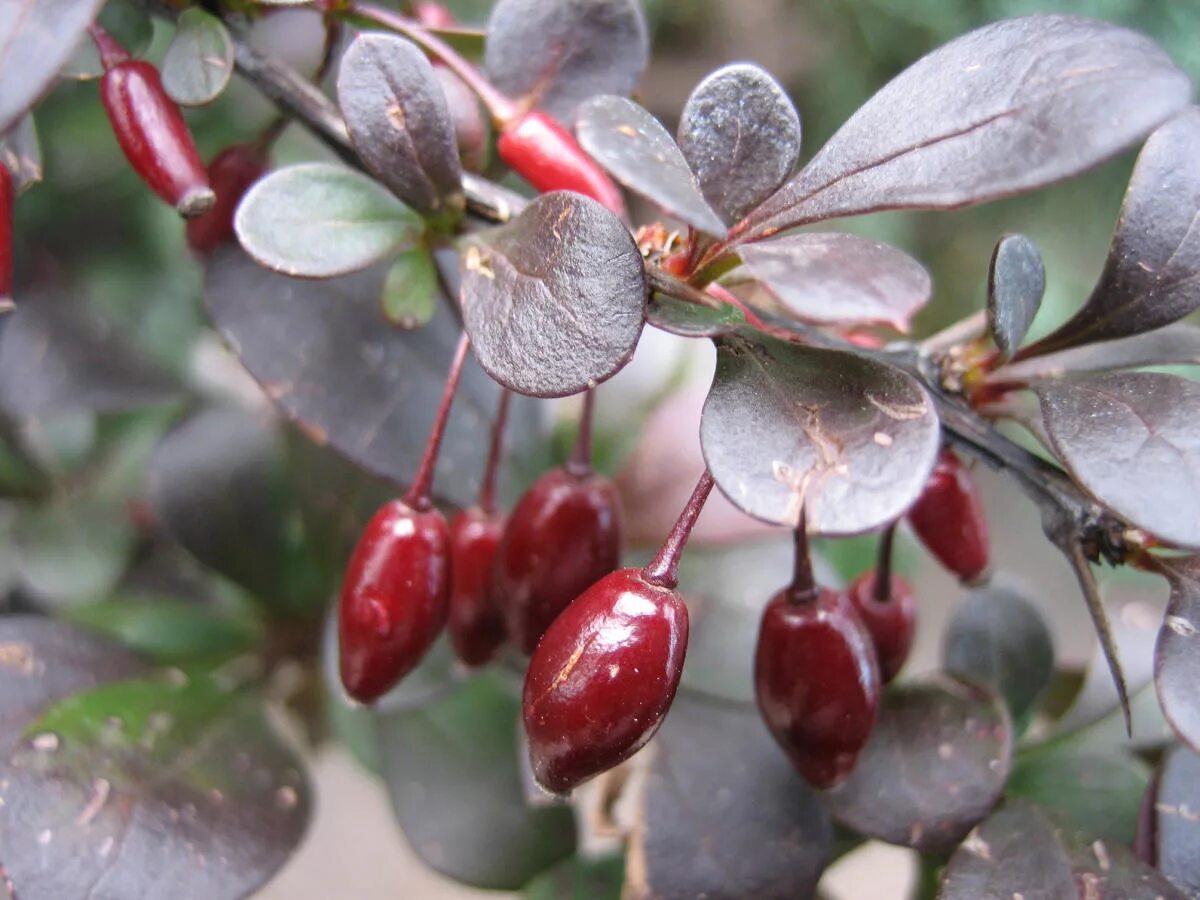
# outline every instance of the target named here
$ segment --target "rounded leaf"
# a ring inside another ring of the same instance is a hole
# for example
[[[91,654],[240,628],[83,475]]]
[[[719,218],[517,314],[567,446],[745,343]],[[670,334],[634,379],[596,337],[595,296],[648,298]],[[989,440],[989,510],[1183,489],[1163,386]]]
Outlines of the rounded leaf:
[[[714,337],[733,333],[746,324],[745,314],[735,306],[714,299],[712,307],[675,298],[665,294],[654,293],[647,305],[646,320],[650,325],[672,334],[687,337]]]
[[[587,98],[600,94],[631,95],[649,60],[649,35],[639,0],[573,0],[569,2],[547,2],[543,0],[500,0],[493,8],[488,22],[484,61],[486,73],[498,89],[514,99],[533,97],[539,107],[566,124],[574,120],[577,107]]]
[[[1166,543],[1184,547],[1200,547],[1200,433],[1195,426],[1200,419],[1200,384],[1165,374],[1128,372],[1099,374],[1038,384],[1043,420],[1055,452],[1081,486],[1105,505]]]
[[[1026,712],[1049,682],[1054,672],[1054,645],[1049,629],[1037,608],[1018,592],[1009,588],[988,585],[972,591],[954,612],[943,636],[943,666],[947,671],[991,686],[1005,699],[1014,718],[1019,718]]]
[[[1193,750],[1185,746],[1177,746],[1166,754],[1154,799],[1154,851],[1156,865],[1173,883],[1193,896],[1200,891],[1200,819],[1195,812],[1200,809],[1200,759]]]
[[[648,199],[669,215],[712,236],[722,237],[726,229],[721,220],[705,200],[687,162],[667,130],[645,109],[625,97],[607,95],[592,98],[580,106],[576,129],[580,145],[620,182]]]
[[[462,209],[462,176],[454,125],[442,87],[423,52],[406,39],[390,34],[368,33],[357,36],[342,58],[337,85],[338,99],[353,145],[368,169],[406,203],[426,216],[443,212],[447,207]]]
[[[742,247],[739,252],[746,267],[787,309],[799,318],[819,323],[858,324],[886,324],[900,331],[907,331],[911,319],[928,301],[931,291],[930,276],[921,264],[893,246],[844,233],[806,233]]]
[[[1200,683],[1200,649],[1196,646],[1200,633],[1200,557],[1187,557],[1176,559],[1160,559],[1160,567],[1170,586],[1170,596],[1165,617],[1156,642],[1154,660],[1155,680],[1159,702],[1166,718],[1180,739],[1194,750],[1200,751],[1200,697],[1195,686]]]
[[[163,59],[161,73],[163,86],[169,96],[183,106],[200,106],[211,102],[225,90],[232,76],[234,61],[234,47],[228,31],[220,19],[198,7],[190,7],[181,13],[177,21],[177,29]]]
[[[277,170],[258,181],[246,194],[235,216],[235,229],[244,249],[261,264],[282,273],[300,277],[325,278],[358,271],[408,248],[423,230],[422,220],[381,185],[366,176],[342,166],[325,163],[308,163]]]
[[[753,898],[779,900],[811,896],[831,854],[832,828],[816,793],[800,780],[771,738],[755,711],[680,695],[655,741],[627,866],[627,889],[633,897],[666,897]]]
[[[825,793],[828,806],[836,820],[864,835],[925,852],[946,853],[991,811],[1003,792],[1011,764],[1013,740],[1011,721],[1000,698],[982,687],[944,677],[920,683],[895,686],[885,693],[879,720],[854,771],[842,785]]]
[[[796,526],[803,508],[812,534],[847,535],[870,531],[897,518],[918,498],[933,467],[940,444],[940,426],[931,399],[914,379],[897,369],[850,353],[794,345],[745,332],[720,339],[716,371],[701,421],[701,443],[706,461],[719,487],[736,506],[765,521]]]
[[[683,109],[678,130],[679,147],[698,180],[704,196],[726,223],[736,222],[775,191],[791,173],[799,157],[801,142],[801,119],[786,92],[765,70],[753,64],[741,63],[721,67],[702,80],[691,93]]]
[[[520,393],[542,397],[566,396],[590,388],[614,375],[631,357],[643,327],[647,289],[646,276],[639,250],[624,223],[597,202],[572,192],[554,192],[537,197],[513,222],[473,238],[462,254],[462,313],[474,352],[483,369],[500,383]]]
[[[381,293],[381,302],[384,314],[388,321],[402,328],[411,330],[428,324],[438,309],[440,298],[436,268],[433,258],[425,247],[417,247],[400,255],[388,270]]]

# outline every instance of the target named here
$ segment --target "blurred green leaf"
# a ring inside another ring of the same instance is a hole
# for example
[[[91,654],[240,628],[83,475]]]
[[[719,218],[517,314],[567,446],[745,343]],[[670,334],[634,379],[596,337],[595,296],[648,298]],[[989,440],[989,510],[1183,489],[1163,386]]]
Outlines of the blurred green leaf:
[[[596,859],[578,856],[559,865],[537,877],[527,885],[522,894],[523,900],[619,900],[625,879],[625,860],[623,854]]]
[[[138,652],[164,663],[176,662],[199,658],[218,659],[235,655],[253,645],[263,634],[262,624],[252,619],[191,602],[164,597],[130,596],[117,597],[75,608],[65,615],[67,620],[109,637]]]

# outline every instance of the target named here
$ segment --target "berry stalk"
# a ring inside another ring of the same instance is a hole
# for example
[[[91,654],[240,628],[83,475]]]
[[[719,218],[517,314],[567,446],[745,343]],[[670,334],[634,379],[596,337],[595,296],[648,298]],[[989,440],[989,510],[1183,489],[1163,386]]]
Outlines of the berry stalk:
[[[713,476],[706,468],[669,535],[655,557],[643,570],[643,578],[647,583],[673,590],[678,584],[678,568],[681,557],[691,532],[706,502],[714,484]]]
[[[448,422],[452,403],[461,379],[469,345],[469,339],[465,331],[459,339],[427,442],[409,491],[404,496],[403,500],[411,508],[418,511],[428,510],[432,507],[431,492],[435,469]]]

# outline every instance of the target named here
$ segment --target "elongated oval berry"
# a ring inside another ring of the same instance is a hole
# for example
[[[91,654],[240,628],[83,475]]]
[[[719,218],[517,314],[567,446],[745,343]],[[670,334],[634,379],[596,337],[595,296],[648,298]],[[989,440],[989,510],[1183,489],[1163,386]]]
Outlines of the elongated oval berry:
[[[504,125],[497,142],[497,154],[511,168],[541,192],[560,190],[574,191],[598,201],[620,217],[626,212],[622,195],[614,182],[582,148],[571,133],[553,118],[542,111],[532,110]]]
[[[179,108],[165,93],[158,70],[147,62],[126,59],[113,65],[105,71],[100,84],[101,96],[116,138],[132,168],[152,190],[186,217],[198,216],[212,208],[216,200],[194,142]]]
[[[619,565],[621,544],[620,501],[613,482],[598,474],[575,475],[563,467],[546,473],[525,493],[511,514],[496,558],[495,583],[510,637],[526,653],[531,653],[550,624],[583,591]]]
[[[862,574],[848,587],[843,595],[868,633],[874,647],[882,683],[886,685],[899,673],[910,653],[915,630],[916,604],[912,589],[905,579],[895,574],[891,575],[889,589],[885,596],[879,596],[876,587],[878,580],[876,571],[871,570]]]
[[[187,241],[192,249],[203,256],[208,254],[234,235],[233,221],[236,210],[242,198],[248,190],[268,169],[267,154],[257,144],[240,144],[226,148],[214,158],[207,168],[208,179],[216,197],[213,207],[207,212],[189,220],[186,227]]]
[[[349,695],[365,703],[379,698],[415,667],[434,642],[446,620],[449,594],[450,554],[449,529],[444,515],[436,509],[417,510],[400,500],[393,500],[379,509],[366,526],[347,566],[339,603],[340,676]]]
[[[922,543],[943,566],[967,582],[975,581],[986,572],[989,564],[989,541],[988,528],[978,488],[971,474],[951,450],[944,448],[921,496],[908,513],[909,522]]]
[[[821,589],[815,599],[795,603],[789,588],[775,595],[763,612],[755,658],[755,685],[757,702],[765,723],[801,775],[812,785],[826,789],[842,781],[853,768],[877,720],[880,691],[880,674],[870,638],[850,607],[833,590]]]
[[[13,212],[15,193],[14,181],[8,167],[0,161],[0,313],[6,312],[12,308],[13,270]]]
[[[647,582],[643,570],[629,568],[610,573],[579,596],[550,626],[530,661],[523,690],[523,714],[533,772],[538,782],[551,792],[562,793],[629,758],[651,738],[665,717],[678,687],[688,640],[688,613],[681,596],[673,590]]]
[[[453,647],[460,660],[471,666],[479,666],[488,662],[504,642],[506,635],[503,614],[497,601],[491,576],[493,563],[503,532],[503,521],[497,516],[487,514],[477,505],[457,514],[450,522],[451,558],[451,588],[448,626]]]

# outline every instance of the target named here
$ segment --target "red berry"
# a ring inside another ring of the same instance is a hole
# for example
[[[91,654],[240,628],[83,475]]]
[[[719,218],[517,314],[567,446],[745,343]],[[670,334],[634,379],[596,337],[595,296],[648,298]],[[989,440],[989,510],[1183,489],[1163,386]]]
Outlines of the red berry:
[[[619,566],[621,538],[619,497],[611,480],[597,474],[575,475],[563,467],[546,473],[526,492],[510,516],[497,556],[495,573],[498,596],[505,614],[508,633],[524,652],[531,653],[550,624],[582,591]]]
[[[125,59],[107,69],[100,83],[101,96],[116,138],[132,168],[153,191],[187,217],[200,215],[212,208],[215,198],[191,135],[178,106],[165,94],[158,71],[150,63]]]
[[[450,538],[446,519],[438,509],[416,510],[400,500],[394,500],[379,508],[364,530],[347,566],[339,604],[340,677],[349,695],[365,703],[382,696],[417,664],[435,641],[446,620],[449,591]]]
[[[868,633],[874,647],[883,684],[889,683],[899,672],[908,658],[914,638],[916,606],[912,590],[908,583],[898,575],[891,575],[889,593],[883,600],[876,595],[877,573],[872,570],[859,576],[849,587],[843,595]]]
[[[8,311],[12,305],[13,271],[13,212],[15,188],[12,176],[7,166],[0,162],[0,312]]]
[[[544,112],[533,110],[505,124],[497,141],[497,153],[503,161],[539,191],[569,190],[588,196],[602,204],[619,216],[625,216],[624,200],[617,186],[562,125]]]
[[[640,569],[624,569],[608,574],[577,598],[552,624],[532,657],[523,689],[523,712],[533,772],[540,785],[559,794],[629,758],[651,738],[664,718],[676,693],[685,657],[688,634],[688,611],[678,592],[649,583]]]
[[[208,177],[216,197],[214,206],[207,212],[189,220],[186,227],[188,244],[196,252],[203,255],[209,254],[234,234],[233,222],[237,207],[245,193],[267,171],[268,163],[265,152],[255,144],[242,144],[229,147],[216,156],[207,168]]]
[[[920,540],[944,567],[966,581],[975,581],[987,570],[989,563],[989,543],[987,523],[977,485],[970,473],[950,449],[944,449],[922,494],[908,513],[909,521]]]
[[[872,730],[878,714],[881,677],[868,634],[851,609],[833,590],[821,589],[815,599],[796,602],[790,587],[777,594],[764,610],[755,657],[755,683],[758,706],[766,724],[802,776],[816,787],[827,788],[839,783],[850,773]]]
[[[491,577],[493,561],[503,533],[503,521],[498,517],[486,513],[476,505],[458,514],[450,522],[452,585],[449,604],[449,632],[456,654],[466,665],[479,666],[489,661],[503,643],[506,635],[502,612],[496,600]]]

